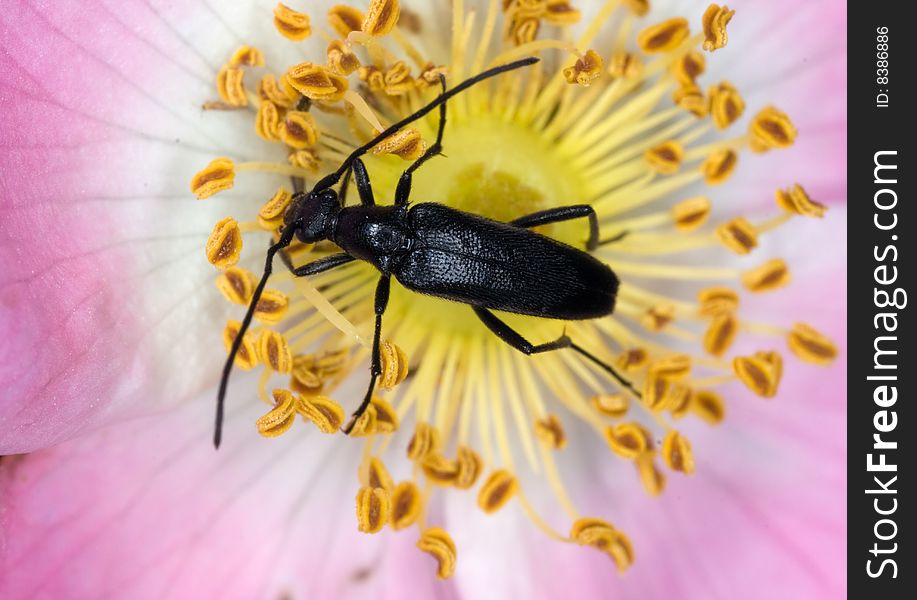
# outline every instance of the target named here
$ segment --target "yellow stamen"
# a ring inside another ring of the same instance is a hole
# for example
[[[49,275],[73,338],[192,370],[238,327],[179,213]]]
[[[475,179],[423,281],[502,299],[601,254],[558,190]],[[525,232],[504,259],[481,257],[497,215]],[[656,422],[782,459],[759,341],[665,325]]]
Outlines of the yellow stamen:
[[[650,374],[656,376],[675,381],[680,381],[685,379],[690,375],[692,367],[692,360],[690,355],[684,354],[674,354],[664,358],[658,359],[650,363],[648,370]]]
[[[361,26],[361,30],[365,33],[371,36],[383,36],[389,33],[395,26],[398,20],[400,13],[400,6],[398,0],[371,0],[370,5],[362,22]]]
[[[676,49],[687,39],[690,32],[687,19],[677,17],[646,28],[640,32],[637,38],[637,44],[646,54],[670,52]]]
[[[378,383],[382,389],[390,390],[400,383],[407,377],[408,371],[408,360],[406,355],[402,349],[392,342],[387,341],[380,344],[380,355],[382,370]]]
[[[259,346],[260,356],[266,365],[274,371],[280,373],[290,373],[292,369],[292,356],[287,341],[283,335],[277,332],[269,330],[264,330],[261,335],[259,341]]]
[[[371,400],[371,405],[375,410],[375,432],[380,433],[392,433],[397,430],[399,422],[397,414],[389,402],[383,398],[374,395]]]
[[[744,286],[749,290],[755,292],[765,292],[774,290],[784,286],[790,282],[790,275],[788,267],[783,259],[772,259],[757,267],[742,274],[741,279]]]
[[[733,361],[733,369],[735,373],[744,384],[757,395],[768,398],[775,396],[782,373],[782,363],[778,354],[772,352],[768,353],[759,352],[752,356],[737,357]]]
[[[709,199],[705,197],[695,197],[684,200],[675,205],[671,210],[673,220],[677,229],[681,231],[690,231],[696,229],[705,223],[709,216],[711,209],[711,203]]]
[[[705,40],[703,44],[704,50],[712,52],[725,46],[728,40],[726,26],[735,14],[735,10],[729,10],[728,6],[721,7],[716,4],[710,4],[704,14],[702,20]]]
[[[692,394],[689,406],[689,410],[699,416],[709,424],[714,425],[721,423],[725,416],[725,405],[721,397],[717,394],[709,390],[697,390]]]
[[[475,484],[483,468],[483,462],[480,456],[473,450],[466,446],[460,446],[457,451],[457,455],[456,462],[458,467],[456,476],[453,483],[456,488],[463,489],[469,489]]]
[[[383,462],[377,457],[372,457],[362,464],[358,474],[361,485],[372,489],[376,488],[380,488],[391,494],[392,494],[395,488],[393,480]]]
[[[286,78],[283,79],[283,84],[278,84],[276,77],[268,73],[260,79],[258,90],[259,97],[263,100],[269,101],[278,107],[286,108],[290,108],[294,107],[299,97],[298,92],[290,85]]]
[[[423,504],[420,491],[414,483],[409,481],[405,481],[398,484],[392,493],[392,498],[391,525],[393,529],[398,530],[404,529],[414,524],[421,515]]]
[[[264,57],[262,52],[256,48],[248,45],[244,45],[237,49],[228,62],[229,67],[249,66],[259,67],[264,65]]]
[[[553,25],[564,26],[577,23],[581,18],[581,13],[566,0],[548,0],[544,16],[545,20]]]
[[[278,3],[273,12],[274,16],[273,20],[275,27],[280,34],[291,41],[300,41],[311,35],[311,31],[310,18],[306,15],[293,10],[281,3]]]
[[[206,243],[205,250],[208,261],[218,268],[225,269],[237,263],[239,259],[243,243],[242,236],[238,223],[231,217],[227,217],[216,223]]]
[[[671,305],[657,305],[649,308],[642,316],[640,322],[643,327],[650,331],[661,331],[673,320],[675,308]]]
[[[221,157],[210,162],[207,167],[197,173],[192,179],[190,186],[191,191],[199,199],[205,199],[219,192],[232,188],[235,174],[233,161],[225,157]]]
[[[642,484],[647,493],[653,496],[659,496],[664,490],[666,482],[665,474],[657,467],[653,452],[647,452],[636,459],[635,464]]]
[[[660,174],[669,175],[676,173],[679,169],[684,156],[684,152],[683,148],[679,142],[672,140],[647,150],[645,154],[645,159],[654,170]]]
[[[235,304],[244,305],[248,304],[254,291],[256,281],[252,273],[242,268],[233,266],[228,268],[219,275],[216,280],[216,286],[226,299]]]
[[[291,165],[297,168],[306,170],[313,174],[317,172],[321,164],[321,161],[314,149],[302,149],[289,154],[288,159]]]
[[[623,370],[633,372],[641,369],[649,363],[650,358],[648,352],[643,348],[631,348],[621,353],[617,361],[617,363]]]
[[[378,144],[373,149],[373,153],[378,155],[383,154],[394,154],[405,160],[410,161],[415,160],[421,156],[426,149],[426,145],[420,134],[416,129],[410,128],[405,128],[393,134]]]
[[[263,139],[270,141],[280,141],[280,136],[278,132],[278,128],[280,121],[280,113],[276,105],[272,102],[268,100],[261,100],[259,106],[255,124],[256,133]]]
[[[362,12],[353,7],[345,5],[335,5],[329,11],[327,15],[329,23],[332,27],[342,38],[346,38],[352,31],[360,31],[364,17]]]
[[[330,70],[338,75],[347,76],[359,69],[361,65],[357,56],[342,40],[334,40],[329,45],[327,49],[327,61]]]
[[[292,86],[303,95],[313,100],[328,102],[338,101],[342,98],[348,87],[347,79],[333,73],[325,67],[308,62],[297,65],[289,69],[286,75],[287,79]]]
[[[778,206],[786,211],[804,216],[811,217],[822,218],[827,210],[826,206],[811,199],[801,185],[796,184],[792,187],[785,190],[778,189],[776,192],[776,202]]]
[[[703,289],[699,292],[697,298],[700,305],[699,314],[703,316],[715,316],[727,312],[731,312],[737,310],[739,303],[739,296],[735,291],[729,288],[718,286],[714,286]]]
[[[410,73],[410,67],[403,61],[397,61],[383,73],[383,88],[386,93],[391,96],[398,96],[406,94],[414,90],[416,84]]]
[[[243,340],[235,357],[234,365],[243,370],[250,370],[258,364],[259,358],[254,336],[249,330],[243,335]],[[224,329],[223,336],[224,345],[228,353],[239,332],[241,323],[230,319]]]
[[[275,389],[272,393],[274,400],[274,407],[266,414],[261,417],[256,421],[256,425],[260,434],[264,437],[270,438],[279,436],[291,428],[294,422],[296,414],[294,397],[292,393],[287,390],[281,389]]]
[[[627,414],[629,407],[629,399],[623,394],[618,393],[614,394],[599,394],[592,397],[591,404],[599,413],[605,416],[615,418],[621,418]]]
[[[803,323],[795,323],[787,338],[789,348],[799,358],[807,362],[826,366],[831,364],[837,356],[838,352],[836,345],[828,338],[813,328]]]
[[[675,430],[670,430],[666,435],[662,444],[661,454],[668,467],[673,470],[689,475],[693,473],[695,469],[695,465],[690,443],[685,437]]]
[[[289,297],[284,293],[278,290],[267,288],[263,292],[256,306],[254,313],[254,318],[262,323],[273,324],[280,322],[286,314],[289,307]]]
[[[258,222],[261,227],[270,231],[275,230],[283,224],[283,217],[292,199],[292,194],[285,187],[280,187],[273,197],[264,204],[259,211],[258,216]]]
[[[697,51],[693,50],[688,52],[672,63],[670,70],[677,80],[683,85],[689,85],[694,86],[697,78],[705,72],[706,62],[704,55]]]
[[[714,317],[705,333],[703,343],[705,350],[710,354],[714,356],[721,357],[729,349],[736,337],[738,332],[738,321],[731,313],[725,312]]]
[[[640,424],[633,422],[626,422],[606,427],[604,433],[606,441],[611,449],[618,455],[626,459],[634,459],[652,448],[652,438],[650,432]]]
[[[510,472],[504,469],[499,469],[491,473],[482,485],[478,495],[477,501],[478,505],[485,513],[492,514],[501,508],[514,496],[518,489],[518,481]]]
[[[422,469],[428,480],[435,484],[442,486],[449,486],[453,484],[458,474],[458,464],[453,460],[447,458],[441,454],[434,453],[427,456],[422,462]]]
[[[572,525],[570,537],[578,544],[592,546],[609,555],[614,561],[619,572],[622,573],[632,564],[634,555],[632,545],[626,535],[616,529],[612,525],[605,521],[593,518],[581,518]]]
[[[726,181],[732,175],[737,165],[738,159],[738,155],[733,149],[723,149],[714,152],[705,160],[701,167],[705,180],[708,185],[718,185]]]
[[[329,398],[322,396],[315,395],[313,396],[300,396],[297,406],[297,411],[315,424],[319,431],[326,434],[333,434],[339,431],[344,421],[344,411],[338,404]]]
[[[741,117],[744,112],[745,106],[744,101],[734,86],[726,80],[709,89],[708,93],[710,100],[710,113],[716,127],[720,129],[725,129]]]
[[[414,434],[407,448],[407,454],[408,458],[414,461],[421,461],[430,455],[439,451],[442,445],[440,435],[437,429],[428,423],[422,422],[417,422]]]
[[[760,152],[775,148],[785,148],[791,146],[794,142],[797,134],[797,130],[787,115],[773,106],[764,108],[755,116],[750,125],[749,132],[752,136],[751,149]]]
[[[642,17],[646,15],[650,8],[649,0],[625,0],[623,1],[635,16]]]
[[[674,412],[680,412],[686,408],[689,401],[690,389],[686,386],[676,382],[676,380],[670,379],[655,373],[650,373],[644,382],[643,395],[642,400],[649,410],[656,413],[666,410]]]
[[[320,131],[314,116],[307,112],[297,111],[288,111],[278,127],[278,133],[283,142],[296,149],[302,149],[315,146],[319,139]]]
[[[314,357],[306,355],[300,355],[293,358],[292,374],[291,379],[291,388],[298,392],[311,396],[318,395],[322,390],[324,386],[324,379],[315,367]]]
[[[237,67],[223,66],[217,73],[216,85],[218,94],[222,100],[231,106],[238,107],[242,107],[247,105],[248,99],[244,84],[244,70]]]
[[[699,118],[706,117],[708,113],[708,102],[701,91],[699,87],[693,84],[685,84],[673,91],[672,100],[682,108],[690,112]]]
[[[641,76],[643,69],[643,62],[639,55],[631,52],[620,51],[613,54],[609,60],[608,72],[614,79],[631,79]]]
[[[447,579],[453,575],[457,558],[456,548],[454,542],[447,532],[439,528],[431,528],[424,531],[417,543],[418,548],[434,557],[438,561],[437,577],[441,579]]]
[[[571,84],[575,83],[587,88],[592,82],[599,78],[604,68],[604,61],[601,56],[593,50],[589,49],[583,56],[578,59],[574,65],[563,70],[563,74],[567,82]]]
[[[513,42],[517,46],[521,46],[532,43],[535,39],[540,29],[540,21],[536,18],[522,18],[513,20],[510,36]]]
[[[391,500],[390,495],[385,489],[379,488],[361,487],[356,496],[356,510],[358,529],[361,532],[370,534],[379,532],[389,520],[391,515]]]
[[[716,234],[720,242],[726,247],[738,254],[742,255],[747,254],[758,245],[757,234],[756,230],[753,225],[743,218],[739,217],[717,227]]]
[[[371,436],[377,433],[377,411],[375,406],[370,404],[355,422],[349,434],[353,437],[362,437]]]
[[[565,447],[567,442],[563,427],[559,419],[554,415],[547,415],[546,417],[535,422],[535,432],[537,437],[547,448],[554,449],[561,449]]]

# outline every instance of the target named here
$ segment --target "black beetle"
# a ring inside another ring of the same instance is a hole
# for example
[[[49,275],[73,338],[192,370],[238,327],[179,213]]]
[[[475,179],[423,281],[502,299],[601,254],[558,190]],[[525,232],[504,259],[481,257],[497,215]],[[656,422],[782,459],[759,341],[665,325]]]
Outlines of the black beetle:
[[[538,62],[532,57],[487,70],[447,91],[442,77],[443,93],[424,107],[386,129],[371,141],[353,151],[336,171],[324,177],[308,193],[298,192],[288,210],[278,242],[268,248],[263,276],[256,288],[225,365],[219,389],[214,444],[220,445],[225,393],[233,362],[271,271],[274,255],[290,244],[294,235],[306,244],[329,239],[344,251],[295,268],[285,260],[296,277],[314,275],[358,259],[372,263],[381,273],[375,295],[375,321],[369,386],[363,401],[344,430],[347,434],[369,405],[381,367],[379,348],[383,314],[388,303],[391,275],[412,291],[469,304],[483,324],[508,344],[528,355],[570,347],[596,364],[635,394],[640,394],[609,365],[577,345],[565,334],[550,342],[534,346],[490,311],[495,310],[554,319],[581,320],[605,316],[613,313],[619,280],[610,268],[586,252],[530,230],[536,226],[578,218],[588,218],[590,227],[586,250],[593,250],[600,244],[597,216],[590,205],[575,205],[540,211],[505,224],[432,202],[408,206],[413,171],[441,152],[448,99],[486,78]],[[419,118],[440,107],[437,141],[404,171],[397,185],[394,205],[376,206],[366,168],[359,157],[410,122]],[[361,202],[359,206],[341,206],[352,172]],[[340,195],[331,188],[346,174]]]

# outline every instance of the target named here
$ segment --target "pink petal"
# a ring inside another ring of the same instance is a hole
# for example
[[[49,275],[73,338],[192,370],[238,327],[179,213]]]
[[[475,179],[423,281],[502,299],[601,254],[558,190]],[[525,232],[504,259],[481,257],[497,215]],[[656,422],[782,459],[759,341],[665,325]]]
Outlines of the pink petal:
[[[253,428],[259,406],[229,416],[226,445],[217,453],[211,445],[212,399],[210,395],[167,415],[136,419],[24,457],[5,457],[0,464],[0,529],[3,533],[0,555],[0,597],[7,598],[183,598],[428,598],[450,593],[451,585],[435,580],[435,561],[415,548],[417,529],[368,535],[357,532],[355,513],[359,445],[338,436],[325,436],[301,421],[281,439],[263,440]]]
[[[261,177],[257,195],[246,192],[246,181],[219,199],[199,204],[187,190],[192,173],[229,149],[253,151],[249,127],[226,126],[234,120],[242,124],[243,115],[221,114],[202,119],[200,103],[214,95],[215,68],[239,42],[231,31],[202,6],[193,10],[159,9],[136,0],[125,3],[13,3],[0,13],[2,112],[0,207],[0,328],[5,333],[0,344],[0,453],[24,452],[56,443],[98,424],[142,410],[160,410],[212,384],[222,354],[219,323],[226,311],[210,286],[214,273],[203,257],[202,244],[215,221],[226,215],[225,199],[257,202],[265,187]]]

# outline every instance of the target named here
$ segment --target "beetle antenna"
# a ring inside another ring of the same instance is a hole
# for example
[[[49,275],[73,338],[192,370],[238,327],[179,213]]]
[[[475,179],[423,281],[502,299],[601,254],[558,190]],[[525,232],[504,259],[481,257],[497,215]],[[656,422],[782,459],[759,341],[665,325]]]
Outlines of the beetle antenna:
[[[272,270],[273,257],[281,250],[291,244],[296,228],[296,221],[292,221],[281,232],[279,241],[268,248],[266,255],[266,261],[262,277],[254,292],[246,313],[242,321],[238,332],[234,339],[222,373],[218,394],[216,411],[214,437],[213,439],[215,448],[219,448],[221,441],[225,399],[228,382],[235,358],[240,348],[245,334],[251,323],[256,308]]]
[[[355,160],[406,125],[423,117],[442,104],[475,84],[500,74],[534,64],[541,60],[537,57],[527,57],[522,59],[492,68],[484,71],[475,76],[465,80],[456,86],[442,93],[426,105],[410,115],[391,125],[367,143],[357,148],[344,160],[336,171],[324,177],[313,186],[313,191],[319,191],[330,187],[335,184]]]

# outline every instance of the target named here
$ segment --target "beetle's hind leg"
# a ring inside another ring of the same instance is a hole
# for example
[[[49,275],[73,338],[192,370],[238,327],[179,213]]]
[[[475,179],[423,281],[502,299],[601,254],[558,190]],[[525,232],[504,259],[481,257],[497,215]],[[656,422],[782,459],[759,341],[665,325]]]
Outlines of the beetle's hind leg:
[[[496,335],[502,340],[511,346],[527,355],[536,354],[555,350],[570,347],[573,342],[565,334],[556,340],[544,344],[534,345],[486,308],[471,306],[480,320]]]
[[[593,251],[599,244],[599,225],[595,210],[589,205],[573,205],[544,210],[515,219],[509,223],[519,227],[528,228],[585,217],[589,218],[590,232],[586,246],[586,250]]]
[[[621,376],[612,366],[576,344],[565,334],[551,342],[535,345],[528,341],[524,337],[487,309],[480,307],[471,307],[483,324],[502,340],[514,348],[527,355],[549,352],[565,348],[570,348],[586,358],[608,373],[622,386],[626,388],[639,398],[641,394],[630,381]]]

